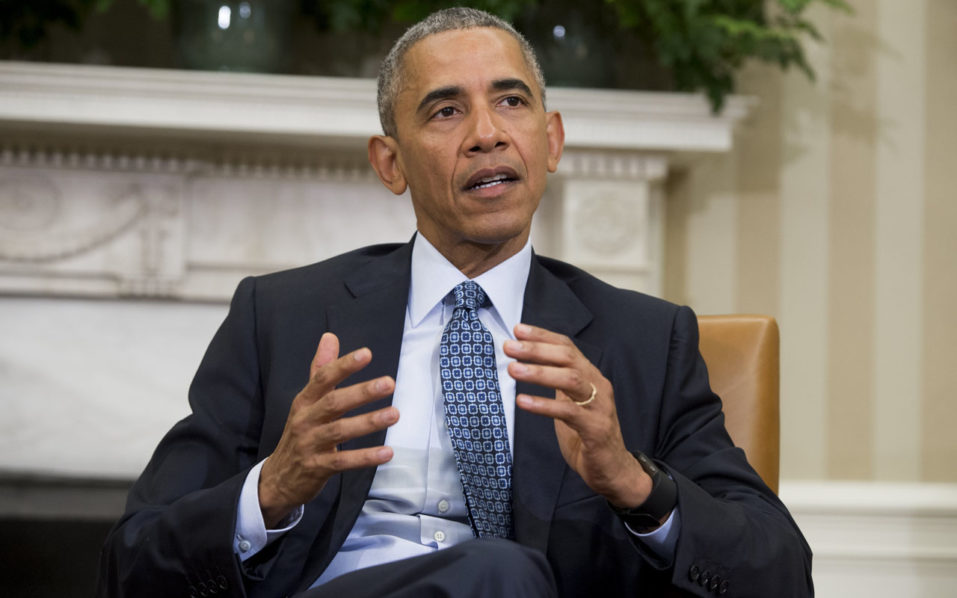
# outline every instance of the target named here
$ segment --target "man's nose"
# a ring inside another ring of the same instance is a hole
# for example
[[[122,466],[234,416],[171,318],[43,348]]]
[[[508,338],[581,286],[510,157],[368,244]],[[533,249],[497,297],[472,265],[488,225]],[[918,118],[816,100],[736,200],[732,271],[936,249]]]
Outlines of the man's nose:
[[[500,116],[490,109],[473,110],[470,116],[470,132],[465,144],[468,153],[475,153],[488,152],[507,145],[507,136],[503,128]]]

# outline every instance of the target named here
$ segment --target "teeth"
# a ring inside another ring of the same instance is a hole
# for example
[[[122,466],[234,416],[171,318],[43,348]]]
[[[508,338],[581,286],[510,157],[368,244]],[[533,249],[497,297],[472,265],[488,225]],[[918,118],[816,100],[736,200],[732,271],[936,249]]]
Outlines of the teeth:
[[[509,178],[506,174],[499,174],[481,179],[475,184],[473,188],[484,188],[489,187],[493,185],[502,183]]]
[[[485,188],[486,188],[500,184],[502,184],[504,181],[495,180],[487,183],[482,183],[476,184],[474,188],[478,189]]]
[[[500,175],[495,175],[491,177],[484,178],[479,181],[479,184],[482,184],[506,179],[508,175],[502,174],[498,174]]]

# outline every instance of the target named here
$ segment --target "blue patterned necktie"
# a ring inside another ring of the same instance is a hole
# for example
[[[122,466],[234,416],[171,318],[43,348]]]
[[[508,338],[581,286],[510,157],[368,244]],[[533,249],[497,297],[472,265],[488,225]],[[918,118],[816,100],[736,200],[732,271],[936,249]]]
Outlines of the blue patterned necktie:
[[[473,532],[478,537],[512,538],[511,483],[512,461],[497,373],[494,345],[491,334],[478,318],[478,308],[490,303],[482,288],[473,281],[466,281],[453,288],[456,308],[442,335],[440,347],[440,375],[445,402],[446,421],[463,487]]]

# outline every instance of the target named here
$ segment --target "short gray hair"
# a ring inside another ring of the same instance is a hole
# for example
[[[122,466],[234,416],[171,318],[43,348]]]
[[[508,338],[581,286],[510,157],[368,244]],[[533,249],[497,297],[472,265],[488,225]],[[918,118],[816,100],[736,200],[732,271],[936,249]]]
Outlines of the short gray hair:
[[[448,31],[487,27],[500,29],[508,33],[519,43],[524,59],[534,76],[542,97],[543,107],[545,99],[545,82],[543,73],[533,49],[527,40],[505,20],[481,10],[465,7],[453,7],[434,12],[426,18],[408,29],[395,43],[381,65],[377,87],[377,99],[380,122],[384,133],[389,136],[396,137],[395,104],[400,87],[401,73],[405,56],[411,47],[419,41],[431,35]]]

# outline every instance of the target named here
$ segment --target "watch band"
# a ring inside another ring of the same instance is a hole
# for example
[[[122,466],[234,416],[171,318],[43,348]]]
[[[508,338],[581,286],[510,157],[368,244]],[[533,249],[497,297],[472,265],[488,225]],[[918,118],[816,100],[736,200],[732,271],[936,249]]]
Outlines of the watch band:
[[[652,478],[652,490],[644,502],[635,508],[622,509],[612,506],[617,515],[633,529],[646,529],[659,527],[662,519],[673,510],[677,502],[677,488],[675,482],[648,457],[640,451],[632,451],[633,455],[647,474]]]

